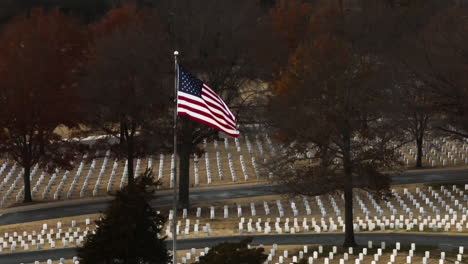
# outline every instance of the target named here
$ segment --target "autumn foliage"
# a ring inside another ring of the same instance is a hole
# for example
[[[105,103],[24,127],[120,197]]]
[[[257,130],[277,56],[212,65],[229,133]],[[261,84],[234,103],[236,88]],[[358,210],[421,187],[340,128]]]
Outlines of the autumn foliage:
[[[81,24],[72,18],[61,13],[57,9],[47,12],[41,9],[34,9],[28,16],[24,15],[13,19],[4,29],[0,37],[0,59],[1,63],[0,74],[0,124],[3,129],[0,133],[0,151],[24,167],[25,189],[25,201],[31,201],[29,177],[31,166],[37,163],[49,169],[56,166],[69,167],[73,156],[73,151],[63,152],[65,148],[60,144],[61,137],[53,132],[58,125],[75,126],[79,120],[79,109],[75,81],[76,74],[81,68],[85,56],[87,45],[86,34]]]
[[[289,48],[294,49],[303,39],[307,30],[312,12],[312,5],[298,0],[287,1],[285,0],[277,1],[277,6],[271,9],[269,12],[266,23],[271,27],[271,31],[277,34],[278,38],[284,40]]]
[[[133,183],[134,175],[133,160],[156,152],[155,147],[167,138],[158,133],[165,132],[164,126],[169,102],[167,93],[172,90],[163,88],[164,81],[169,74],[165,74],[163,61],[170,57],[165,45],[156,16],[143,20],[143,14],[133,5],[125,5],[112,10],[99,21],[89,26],[92,33],[91,49],[84,73],[80,81],[80,94],[85,105],[86,117],[83,121],[90,130],[85,132],[109,136],[97,142],[94,147],[111,151],[117,158],[125,158],[128,162],[128,184]],[[108,138],[116,139],[120,144],[114,144]]]
[[[144,16],[143,11],[137,9],[137,7],[133,4],[128,4],[128,3],[116,8],[112,9],[101,19],[88,26],[92,35],[96,38],[107,36],[114,32],[116,30],[124,31],[128,30],[132,30],[132,26],[136,24],[142,24]]]
[[[305,3],[300,0],[293,0],[291,1],[281,0],[276,3],[276,6],[270,9],[266,16],[260,19],[256,34],[255,41],[259,47],[256,52],[256,56],[260,64],[260,67],[265,70],[265,77],[268,78],[277,74],[287,63],[291,54],[303,40],[309,30],[311,17],[314,9],[310,3]]]

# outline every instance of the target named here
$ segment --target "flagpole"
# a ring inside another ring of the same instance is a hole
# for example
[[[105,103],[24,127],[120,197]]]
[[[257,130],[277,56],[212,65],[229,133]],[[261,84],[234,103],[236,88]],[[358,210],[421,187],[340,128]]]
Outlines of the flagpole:
[[[175,70],[174,93],[174,101],[175,105],[174,112],[174,124],[173,129],[174,151],[173,149],[174,157],[174,165],[173,170],[174,180],[173,189],[174,187],[173,208],[173,246],[172,250],[173,254],[173,264],[177,264],[177,246],[176,248],[177,240],[177,206],[178,208],[177,199],[178,199],[177,194],[178,185],[177,184],[177,143],[177,108],[178,86],[178,63],[177,61],[178,51],[174,51],[174,64]]]

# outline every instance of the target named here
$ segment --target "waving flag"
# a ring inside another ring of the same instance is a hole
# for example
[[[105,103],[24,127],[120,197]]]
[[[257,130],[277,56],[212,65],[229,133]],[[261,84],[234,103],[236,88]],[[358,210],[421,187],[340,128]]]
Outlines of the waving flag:
[[[207,125],[223,132],[233,137],[239,137],[239,132],[237,129],[237,122],[235,117],[224,102],[216,93],[200,80],[185,70],[180,64],[178,67],[178,96],[177,111],[178,115],[184,115],[188,116],[193,120]]]

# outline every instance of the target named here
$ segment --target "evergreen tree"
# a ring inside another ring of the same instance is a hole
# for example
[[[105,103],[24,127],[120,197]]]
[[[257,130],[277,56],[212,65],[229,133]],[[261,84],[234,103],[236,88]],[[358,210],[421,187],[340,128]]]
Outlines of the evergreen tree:
[[[101,219],[95,222],[98,227],[94,233],[89,234],[83,247],[78,249],[78,255],[80,259],[80,263],[89,264],[111,264],[115,263],[136,264],[165,264],[169,262],[170,257],[166,248],[165,237],[159,236],[164,223],[164,217],[156,212],[150,205],[150,201],[155,198],[155,190],[159,182],[154,181],[151,174],[151,170],[147,169],[146,172],[137,178],[134,185],[128,185],[118,192]]]

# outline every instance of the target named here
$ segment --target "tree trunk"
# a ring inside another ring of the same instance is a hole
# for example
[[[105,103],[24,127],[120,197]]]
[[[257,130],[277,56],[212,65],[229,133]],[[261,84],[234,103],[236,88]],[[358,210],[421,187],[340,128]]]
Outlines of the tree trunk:
[[[422,166],[422,155],[423,155],[422,151],[423,143],[423,139],[422,137],[418,137],[416,141],[417,149],[416,166],[416,167],[421,168]]]
[[[39,143],[40,141],[39,146],[40,150],[39,151],[41,155],[45,155],[44,137],[44,133],[42,129],[40,129],[39,132]]]
[[[133,164],[134,156],[133,139],[131,138],[130,137],[127,141],[127,160],[128,162],[127,167],[128,181],[128,185],[133,185],[134,183],[134,168]]]
[[[180,148],[179,157],[179,204],[180,208],[185,208],[189,209],[190,205],[189,195],[190,175],[190,156],[192,148],[191,143],[183,143]]]
[[[125,139],[125,133],[124,128],[122,123],[121,121],[120,128],[120,133],[119,142],[120,146],[123,150],[124,147]]]
[[[25,203],[29,203],[32,202],[31,190],[30,175],[30,170],[31,166],[29,165],[25,166],[24,167],[24,198],[23,202]]]
[[[134,181],[134,169],[133,162],[134,158],[132,154],[131,153],[128,157],[127,161],[128,161],[127,171],[128,177],[128,185],[133,185]]]
[[[355,243],[353,224],[353,192],[352,181],[346,180],[346,183],[344,187],[345,210],[345,240],[343,244],[343,247],[353,247],[357,246],[356,241]],[[350,175],[345,175],[346,178],[350,178],[352,176]]]
[[[357,246],[354,235],[353,218],[353,181],[352,174],[351,151],[351,136],[347,130],[344,134],[344,154],[343,163],[345,176],[344,182],[344,186],[345,212],[345,239],[342,247],[353,247]]]

